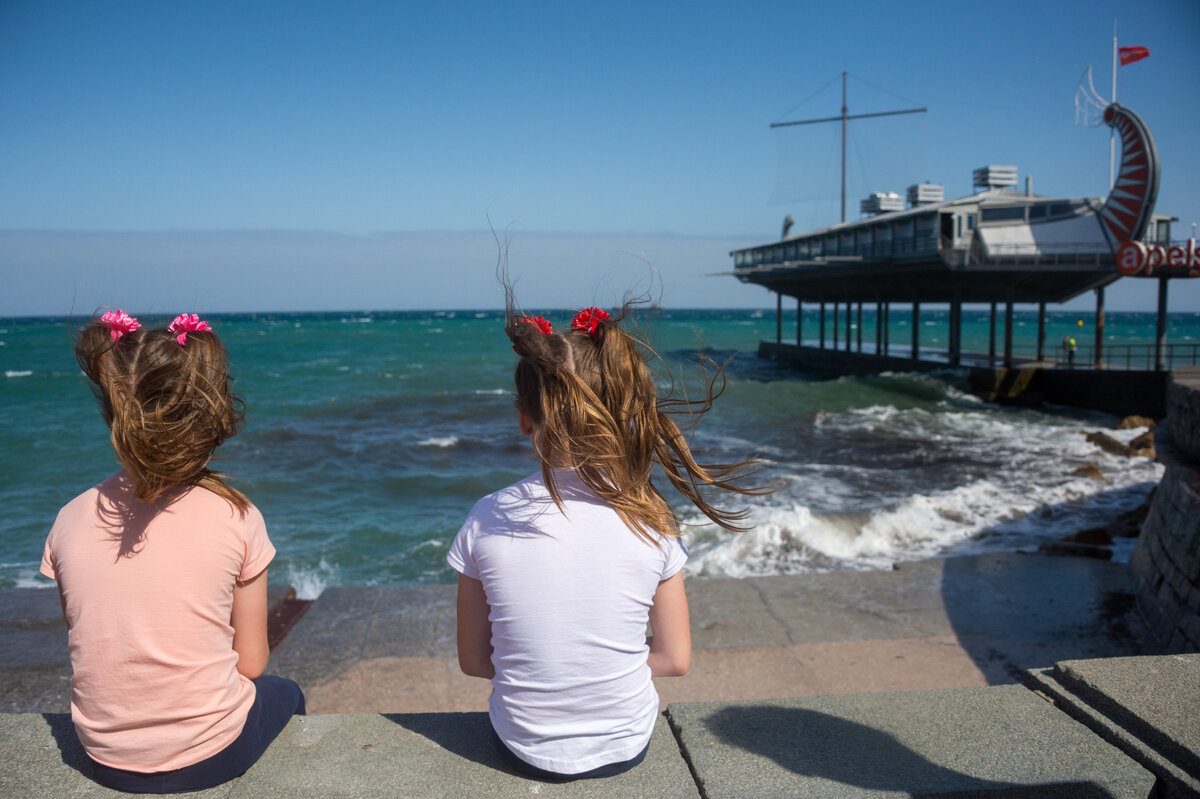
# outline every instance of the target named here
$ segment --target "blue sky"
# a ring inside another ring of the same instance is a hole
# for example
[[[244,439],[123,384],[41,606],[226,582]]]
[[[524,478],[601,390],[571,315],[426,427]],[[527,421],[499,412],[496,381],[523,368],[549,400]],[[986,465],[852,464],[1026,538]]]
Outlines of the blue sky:
[[[1192,0],[969,3],[535,3],[73,2],[0,0],[0,315],[86,313],[103,304],[143,311],[495,308],[503,299],[492,277],[497,251],[489,224],[511,242],[510,261],[526,306],[572,306],[619,297],[625,285],[657,275],[666,305],[771,307],[772,294],[713,274],[730,269],[729,249],[774,239],[788,213],[802,230],[838,221],[838,125],[769,130],[770,122],[838,114],[841,70],[848,70],[851,114],[925,105],[929,113],[851,123],[848,215],[865,194],[926,180],[943,183],[948,197],[969,193],[971,170],[989,163],[1016,164],[1041,195],[1100,196],[1107,194],[1108,130],[1073,126],[1073,91],[1086,65],[1095,66],[1097,89],[1108,95],[1114,19],[1121,44],[1148,46],[1152,57],[1119,70],[1118,100],[1143,115],[1156,137],[1164,169],[1157,210],[1179,216],[1178,235],[1200,220],[1197,80],[1200,76],[1200,4]],[[1153,309],[1155,282],[1125,279],[1107,291],[1109,309]],[[1200,311],[1200,279],[1171,284],[1171,310]],[[1092,307],[1088,296],[1068,307]]]

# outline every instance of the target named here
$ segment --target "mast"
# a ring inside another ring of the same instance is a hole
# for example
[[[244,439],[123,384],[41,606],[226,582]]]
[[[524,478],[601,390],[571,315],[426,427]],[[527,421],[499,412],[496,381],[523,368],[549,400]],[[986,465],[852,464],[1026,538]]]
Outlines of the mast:
[[[847,73],[843,71],[842,76],[841,134],[841,222],[845,223],[846,187],[846,141],[847,119],[847,88],[846,81]]]
[[[840,116],[776,123],[771,123],[769,128],[774,128],[839,121],[841,122],[841,222],[845,223],[846,193],[846,143],[847,121],[852,120],[915,113],[926,113],[926,107],[852,115],[848,115],[847,96],[846,71],[842,71],[842,103]]]
[[[1114,20],[1114,29],[1112,59],[1112,87],[1111,102],[1115,104],[1117,100],[1116,92],[1117,88],[1117,73],[1118,51],[1118,44],[1116,32],[1116,20]],[[1115,164],[1115,129],[1110,129],[1110,168],[1109,172],[1110,192],[1115,184],[1114,166]]]

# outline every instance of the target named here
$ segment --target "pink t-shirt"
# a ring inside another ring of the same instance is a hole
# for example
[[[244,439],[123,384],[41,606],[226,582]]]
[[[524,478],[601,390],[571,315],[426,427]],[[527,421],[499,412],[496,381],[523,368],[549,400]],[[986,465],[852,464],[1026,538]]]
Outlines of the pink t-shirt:
[[[123,470],[70,502],[59,513],[46,541],[40,572],[57,581],[64,600],[73,673],[71,707],[73,723],[88,755],[104,765],[139,772],[175,770],[201,761],[225,749],[240,733],[255,696],[254,684],[236,671],[231,615],[234,584],[261,574],[275,554],[260,513],[254,506],[243,516],[225,500],[204,488],[191,488],[171,503],[142,504],[133,496],[131,480]]]

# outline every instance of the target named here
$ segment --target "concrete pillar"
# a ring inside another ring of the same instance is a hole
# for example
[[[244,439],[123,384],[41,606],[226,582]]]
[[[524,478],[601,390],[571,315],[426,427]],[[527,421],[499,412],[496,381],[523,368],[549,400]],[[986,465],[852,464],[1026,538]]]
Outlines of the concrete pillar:
[[[948,364],[956,367],[961,361],[961,304],[959,288],[955,287],[952,291],[950,310],[948,338]]]
[[[989,360],[989,366],[994,364],[996,349],[995,343],[996,335],[997,303],[993,301],[990,305],[989,336],[989,348],[988,352]]]
[[[885,302],[883,305],[883,354],[887,355],[890,354],[890,302]]]
[[[853,326],[852,321],[852,303],[848,300],[846,304],[845,350],[850,353],[852,344],[852,330]]]
[[[912,360],[919,360],[919,344],[920,322],[920,305],[919,301],[914,301],[912,309],[912,343],[911,347],[912,351],[911,356]]]
[[[1099,369],[1103,368],[1104,361],[1103,356],[1103,347],[1105,320],[1105,310],[1104,287],[1098,287],[1096,291],[1095,347],[1095,368]]]
[[[1156,324],[1155,369],[1162,372],[1165,368],[1167,308],[1168,288],[1168,277],[1159,277],[1157,317]]]
[[[796,336],[797,346],[802,346],[803,341],[802,332],[803,307],[801,299],[797,296],[797,309]]]
[[[883,327],[883,303],[877,300],[876,305],[875,348],[875,352],[878,356],[883,353],[882,347],[883,343],[882,335]]]
[[[1038,320],[1037,343],[1037,349],[1036,358],[1039,363],[1043,361],[1045,356],[1045,345],[1046,333],[1045,329],[1046,315],[1046,303],[1041,301],[1038,305]]]
[[[1013,336],[1013,318],[1014,304],[1011,298],[1006,302],[1005,313],[1004,364],[1007,369],[1013,366],[1012,352]]]
[[[832,348],[835,352],[839,346],[839,328],[840,324],[839,320],[840,308],[840,302],[835,301],[833,304],[833,313],[832,328],[833,332],[832,341]]]
[[[777,292],[776,299],[776,343],[781,345],[782,337],[782,294]]]
[[[825,347],[825,302],[822,300],[819,307],[819,346],[822,351]]]
[[[862,344],[863,316],[862,302],[860,300],[857,306],[857,352],[861,354],[863,349]]]

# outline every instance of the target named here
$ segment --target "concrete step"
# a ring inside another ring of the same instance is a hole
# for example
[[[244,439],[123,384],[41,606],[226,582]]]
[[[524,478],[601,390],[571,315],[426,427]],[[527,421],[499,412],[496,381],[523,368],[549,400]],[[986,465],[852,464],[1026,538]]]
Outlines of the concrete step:
[[[1030,670],[1028,684],[1052,698],[1059,707],[1147,768],[1160,779],[1162,799],[1200,796],[1200,653],[1154,657],[1127,657],[1059,662],[1053,668]]]
[[[750,703],[699,703],[670,705],[666,712],[703,795],[709,799],[803,797],[807,799],[848,799],[852,797],[934,796],[975,797],[1124,797],[1146,799],[1155,785],[1155,776],[1042,698],[1018,685],[983,688],[770,700]]]
[[[555,797],[764,797],[804,796],[819,799],[898,796],[1146,798],[1155,788],[1156,776],[1034,692],[1016,684],[983,688],[779,699],[756,702],[675,703],[660,720],[644,764],[615,778],[548,785],[509,773],[502,764],[485,713],[337,714],[294,718],[257,764],[236,781],[196,795],[233,799],[373,797],[524,797],[532,794]],[[10,766],[0,773],[0,796],[28,797],[119,796],[89,781],[90,765],[65,714],[0,714],[0,758]]]
[[[493,742],[490,724],[485,713],[388,715],[370,714],[294,717],[264,755],[245,775],[227,784],[188,796],[204,799],[375,799],[454,797],[487,797],[515,799],[531,796],[594,799],[620,797],[655,799],[698,799],[699,794],[665,719],[660,718],[645,761],[630,772],[606,779],[557,784],[537,782],[505,771]],[[68,716],[61,714],[0,714],[0,757],[6,765],[0,772],[0,796],[27,799],[67,799],[84,796],[105,799],[128,795],[99,787],[89,779],[90,763],[77,739]]]

